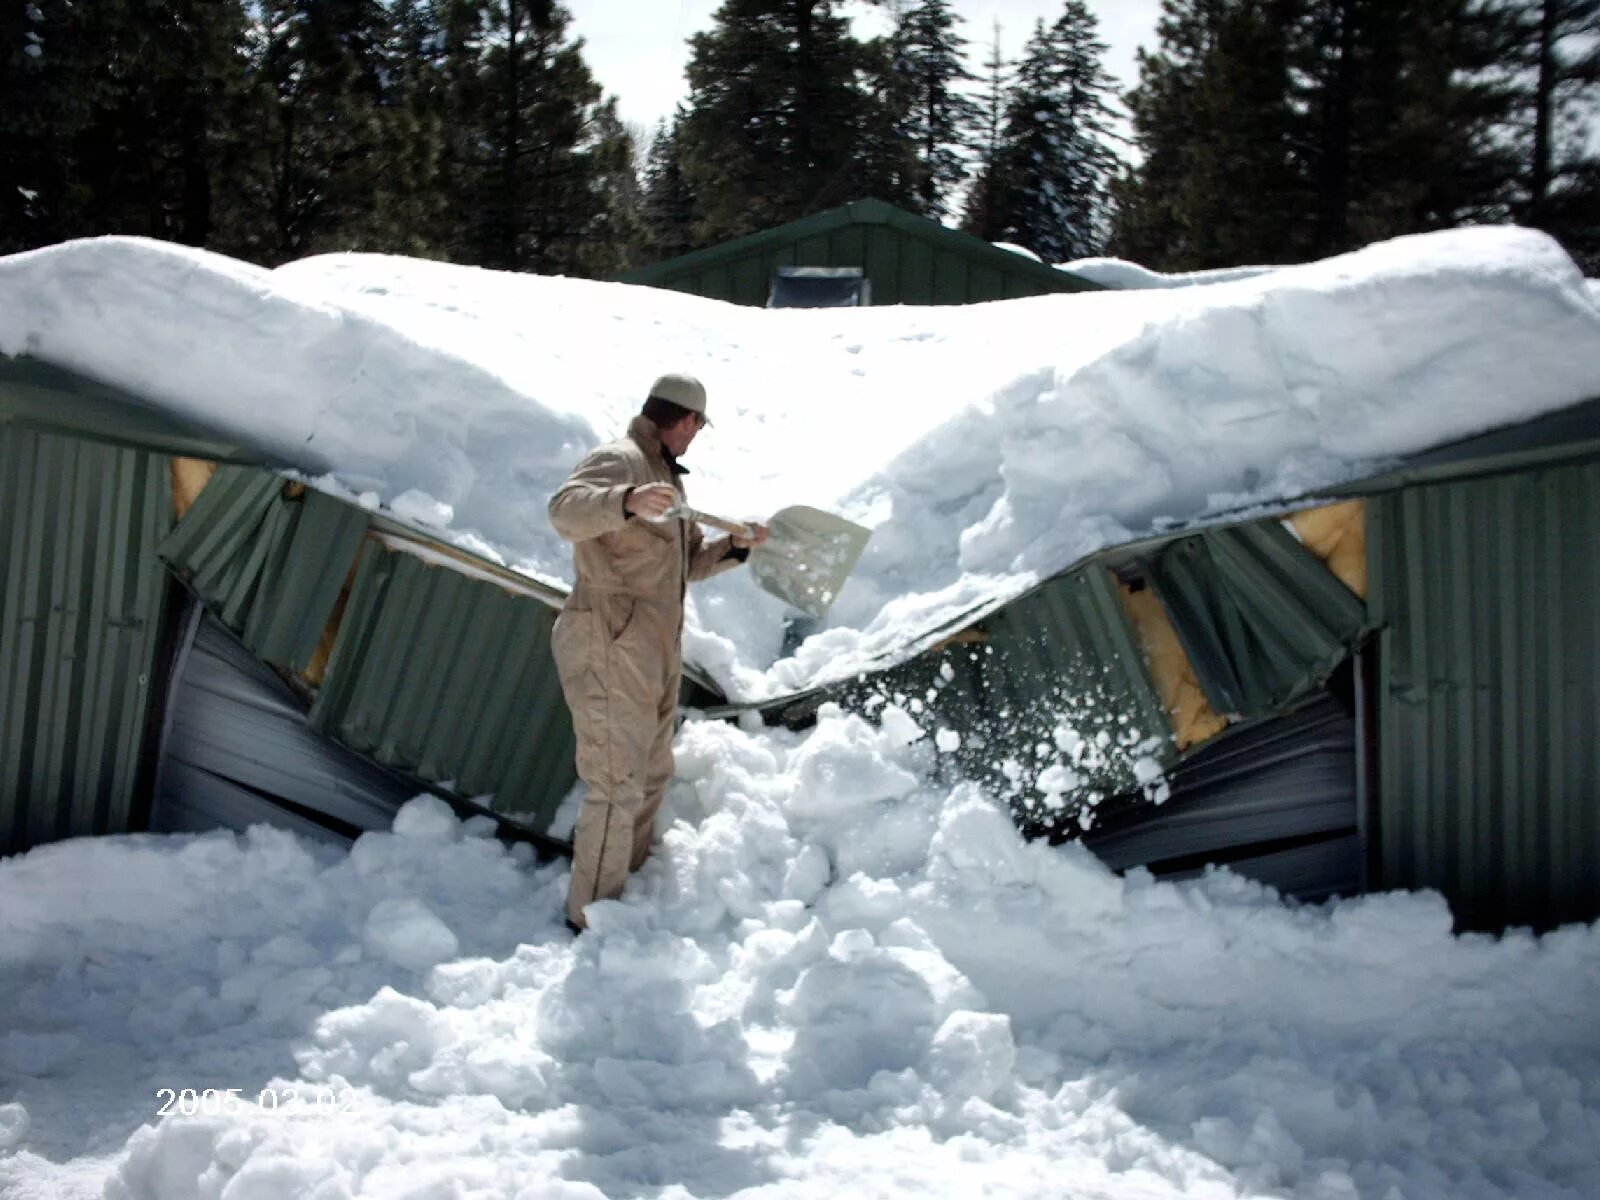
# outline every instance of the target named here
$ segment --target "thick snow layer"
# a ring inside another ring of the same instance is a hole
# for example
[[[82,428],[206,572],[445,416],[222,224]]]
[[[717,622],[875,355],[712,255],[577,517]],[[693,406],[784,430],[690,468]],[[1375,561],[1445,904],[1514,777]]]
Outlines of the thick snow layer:
[[[111,382],[269,449],[331,489],[382,502],[464,545],[551,582],[569,578],[572,559],[545,519],[545,501],[584,449],[621,431],[656,373],[687,368],[707,381],[715,424],[690,451],[692,497],[702,509],[755,518],[794,502],[832,508],[875,529],[866,554],[823,628],[784,657],[784,609],[737,571],[696,590],[687,652],[736,698],[766,698],[883,664],[974,607],[992,606],[1107,543],[1361,476],[1382,461],[1600,393],[1600,315],[1573,263],[1541,233],[1486,227],[1398,240],[1334,259],[1204,288],[1057,295],[965,307],[767,312],[643,287],[502,274],[398,258],[328,255],[267,272],[191,249],[123,239],[80,242],[0,260],[0,353],[27,352]]]
[[[342,856],[276,831],[73,840],[0,862],[0,1194],[10,1198],[566,1197],[1250,1197],[1575,1200],[1600,1194],[1600,927],[1458,939],[1436,894],[1396,894],[1301,908],[1224,871],[1178,886],[1111,874],[1081,847],[1022,843],[1002,810],[969,783],[939,779],[939,754],[904,712],[875,727],[829,707],[809,736],[692,722],[682,731],[667,839],[621,899],[591,908],[592,930],[574,941],[560,924],[567,866],[537,866],[425,797]]]
[[[1094,257],[1057,264],[1059,269],[1109,288],[1131,290],[1195,287],[1255,278],[1283,268],[1270,266],[1249,266],[1176,273],[1161,273],[1127,260],[1111,257]]]

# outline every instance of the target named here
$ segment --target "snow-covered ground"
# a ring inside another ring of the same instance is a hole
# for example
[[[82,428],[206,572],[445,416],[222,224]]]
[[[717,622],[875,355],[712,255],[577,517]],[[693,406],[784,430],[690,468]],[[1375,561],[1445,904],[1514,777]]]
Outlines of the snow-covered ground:
[[[1600,1194],[1600,927],[1456,939],[1438,896],[1397,894],[1298,908],[1225,871],[1179,886],[1110,873],[1082,848],[1024,844],[994,801],[940,773],[940,755],[904,712],[890,708],[878,726],[828,708],[807,736],[698,721],[683,730],[667,840],[621,900],[591,908],[591,931],[574,940],[559,923],[566,865],[539,866],[423,797],[344,856],[276,832],[74,840],[0,862],[0,1192],[8,1200],[344,1197],[1025,1197],[1579,1200]]]
[[[75,243],[0,260],[0,353],[28,352],[111,382],[275,452],[322,484],[440,525],[443,535],[549,581],[568,579],[571,556],[544,516],[548,497],[586,447],[619,433],[660,371],[686,368],[707,381],[715,424],[693,447],[691,493],[699,508],[757,518],[791,502],[831,508],[874,528],[868,551],[823,628],[783,657],[784,610],[737,571],[696,590],[686,651],[736,699],[769,698],[889,662],[973,607],[994,606],[1105,544],[1364,475],[1384,460],[1600,394],[1600,313],[1581,275],[1551,239],[1525,230],[1486,227],[1398,240],[1325,261],[1213,286],[1049,296],[963,307],[767,312],[644,287],[510,275],[397,258],[326,255],[269,272],[198,251],[122,238]]]

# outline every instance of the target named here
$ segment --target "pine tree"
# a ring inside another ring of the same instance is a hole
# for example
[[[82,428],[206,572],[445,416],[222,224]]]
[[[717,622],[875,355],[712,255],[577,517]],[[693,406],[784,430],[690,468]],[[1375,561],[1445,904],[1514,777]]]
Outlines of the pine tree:
[[[951,199],[968,177],[967,154],[976,141],[982,115],[979,105],[961,90],[963,85],[976,80],[964,63],[967,41],[955,28],[961,18],[954,13],[949,0],[917,0],[902,12],[894,40],[900,49],[895,72],[909,82],[909,101],[905,131],[916,152],[916,212],[940,220],[951,211]]]
[[[1556,235],[1591,275],[1600,271],[1600,153],[1596,149],[1600,115],[1600,0],[1511,0],[1500,12],[1506,22],[1508,58],[1514,73],[1509,83],[1519,110],[1515,133],[1521,156],[1518,220]]]
[[[1478,0],[1165,0],[1158,52],[1141,56],[1140,83],[1128,97],[1143,163],[1117,185],[1120,208],[1113,250],[1167,270],[1319,258],[1382,238],[1506,216],[1510,181],[1505,139],[1494,132],[1506,120],[1506,89],[1484,76],[1495,52]]]
[[[609,96],[593,111],[585,152],[587,163],[587,186],[590,198],[573,261],[573,271],[588,278],[610,278],[644,261],[648,239],[642,190],[636,169],[637,149],[634,136],[617,115],[615,98]]]
[[[483,84],[486,150],[481,217],[477,230],[476,262],[493,268],[551,273],[582,273],[586,241],[615,217],[603,207],[597,178],[621,128],[605,118],[601,92],[582,57],[581,42],[567,39],[571,19],[564,7],[549,0],[498,0],[490,6]],[[619,157],[631,162],[631,147]]]
[[[218,154],[228,132],[245,14],[237,0],[179,0],[158,6],[112,1],[91,5],[32,1],[12,7],[0,27],[0,91],[7,115],[0,136],[0,158],[9,173],[0,202],[6,248],[18,249],[75,236],[110,233],[138,234],[204,245],[213,233],[215,180],[225,165]]]
[[[650,144],[644,175],[644,192],[642,206],[650,258],[660,260],[678,256],[697,248],[692,234],[696,208],[695,194],[682,168],[681,153],[681,131],[686,112],[681,104],[676,111],[670,124],[664,121],[659,124]]]
[[[390,67],[385,52],[392,39],[387,10],[378,0],[262,0],[252,53],[253,118],[240,133],[260,150],[252,166],[237,182],[240,225],[228,231],[228,241],[259,261],[276,263],[327,250],[383,250],[387,240],[381,201],[385,180],[384,85]]]
[[[908,43],[899,19],[889,35],[873,39],[860,46],[862,66],[859,76],[863,93],[859,132],[854,147],[851,174],[856,183],[856,195],[870,196],[912,211],[921,211],[918,184],[923,175],[913,117],[916,87]]]
[[[997,20],[994,24],[990,55],[985,61],[986,87],[979,110],[977,151],[979,156],[973,184],[968,193],[961,224],[963,230],[989,241],[1000,239],[991,183],[999,157],[1007,96],[1010,86],[1010,70],[1001,53],[1001,26]]]
[[[9,4],[0,13],[0,156],[0,251],[12,252],[45,245],[82,232],[82,190],[74,178],[72,158],[64,149],[75,145],[89,123],[93,96],[92,58],[97,48],[88,35],[92,14],[64,0],[35,0],[28,4]]]
[[[866,63],[863,48],[849,34],[847,20],[835,12],[834,0],[723,0],[711,30],[693,36],[687,72],[690,90],[682,133],[682,167],[700,202],[695,239],[706,245],[783,222],[856,198],[859,192],[857,145],[869,105],[859,77]]]
[[[1106,46],[1097,39],[1094,19],[1083,0],[1066,0],[1062,16],[1049,28],[1038,22],[1017,70],[1017,82],[1008,104],[1000,154],[987,184],[999,239],[1020,244],[1050,263],[1098,254],[1108,234],[1111,215],[1109,185],[1118,160],[1109,142],[1111,80],[1100,63]]]
[[[437,240],[442,254],[452,261],[466,263],[481,262],[481,240],[477,215],[483,212],[487,203],[490,117],[484,66],[488,0],[434,0],[434,20],[441,37],[436,61],[442,120],[437,185],[445,211],[443,228]]]
[[[1297,99],[1306,116],[1305,163],[1315,197],[1313,254],[1329,254],[1400,234],[1446,227],[1494,215],[1504,193],[1494,169],[1498,151],[1489,135],[1495,119],[1492,96],[1480,91],[1469,77],[1479,55],[1469,34],[1475,6],[1458,0],[1311,0],[1301,23]]]
[[[393,0],[391,11],[391,38],[385,56],[387,62],[378,122],[383,170],[375,196],[374,222],[383,251],[421,256],[445,254],[451,239],[451,207],[445,185],[444,152],[447,94],[442,66],[447,41],[438,6],[430,0]]]
[[[1110,250],[1161,270],[1188,270],[1263,261],[1292,261],[1304,255],[1311,245],[1304,214],[1313,203],[1297,144],[1304,136],[1291,99],[1291,62],[1298,11],[1295,0],[1164,0],[1155,53],[1141,51],[1139,83],[1126,97],[1142,162],[1113,185],[1118,209]]]

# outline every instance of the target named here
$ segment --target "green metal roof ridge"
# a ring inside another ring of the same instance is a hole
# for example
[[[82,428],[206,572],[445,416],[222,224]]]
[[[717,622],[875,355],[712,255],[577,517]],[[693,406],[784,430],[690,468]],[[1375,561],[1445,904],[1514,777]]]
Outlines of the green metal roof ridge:
[[[1053,290],[1063,292],[1108,290],[1102,285],[918,215],[873,198],[866,198],[657,263],[632,269],[615,277],[615,282],[652,285],[670,273],[718,265],[779,242],[822,234],[854,225],[888,225],[916,238],[944,244],[965,256],[985,259],[994,267],[1048,284]]]

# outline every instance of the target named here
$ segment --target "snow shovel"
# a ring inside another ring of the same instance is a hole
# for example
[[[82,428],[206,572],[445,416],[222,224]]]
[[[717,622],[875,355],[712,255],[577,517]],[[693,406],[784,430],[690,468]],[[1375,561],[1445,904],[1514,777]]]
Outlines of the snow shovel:
[[[752,548],[747,563],[758,585],[813,618],[823,617],[863,552],[871,531],[857,524],[810,506],[789,506],[778,511],[768,522],[769,537],[766,543]],[[740,537],[751,538],[754,532],[746,523],[728,520],[680,505],[669,511],[668,516],[685,518]]]

